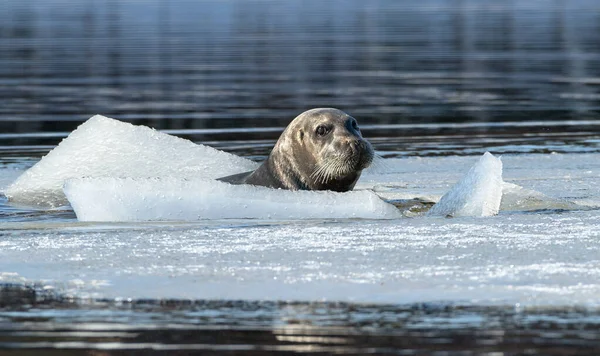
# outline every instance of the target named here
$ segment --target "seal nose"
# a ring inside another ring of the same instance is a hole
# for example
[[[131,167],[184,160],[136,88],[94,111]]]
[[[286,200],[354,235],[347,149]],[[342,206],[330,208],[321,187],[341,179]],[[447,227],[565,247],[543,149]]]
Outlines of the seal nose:
[[[346,129],[355,136],[358,137],[362,137],[356,119],[350,117],[346,119],[345,124]]]

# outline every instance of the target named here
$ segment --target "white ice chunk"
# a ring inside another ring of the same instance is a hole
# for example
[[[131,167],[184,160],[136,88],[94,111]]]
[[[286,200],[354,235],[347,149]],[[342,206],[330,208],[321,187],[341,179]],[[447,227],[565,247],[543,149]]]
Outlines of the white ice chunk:
[[[501,160],[486,152],[475,165],[473,165],[467,174],[440,199],[438,203],[433,206],[428,213],[430,215],[451,216],[455,217],[462,216],[492,216],[497,214],[499,210],[502,197],[502,189],[503,185],[502,176],[502,164]]]
[[[66,200],[62,190],[63,183],[69,178],[110,176],[119,177],[154,177],[175,176],[181,178],[216,178],[254,169],[258,165],[249,160],[177,137],[166,134],[144,126],[136,126],[99,115],[96,115],[81,125],[40,161],[19,177],[4,193],[11,201],[28,205],[53,207],[66,204]]]
[[[63,189],[80,221],[150,221],[161,220],[186,221],[204,219],[244,218],[277,219],[363,218],[374,219],[385,219],[401,217],[399,211],[370,191],[356,191],[341,193],[326,191],[299,191],[279,190],[248,185],[234,185],[210,179],[146,178],[88,178],[68,180]]]

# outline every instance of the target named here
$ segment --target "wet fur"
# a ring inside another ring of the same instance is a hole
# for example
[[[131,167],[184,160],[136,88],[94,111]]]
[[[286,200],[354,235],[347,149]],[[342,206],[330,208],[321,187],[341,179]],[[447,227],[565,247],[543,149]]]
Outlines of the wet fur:
[[[266,161],[254,171],[246,172],[218,179],[233,184],[249,184],[277,188],[295,190],[319,190],[348,191],[353,189],[363,169],[369,166],[373,159],[373,150],[369,142],[363,139],[361,134],[356,125],[356,120],[340,110],[328,108],[308,110],[293,120],[283,132]],[[331,127],[331,132],[327,135],[322,137],[316,134],[316,128],[321,125]]]

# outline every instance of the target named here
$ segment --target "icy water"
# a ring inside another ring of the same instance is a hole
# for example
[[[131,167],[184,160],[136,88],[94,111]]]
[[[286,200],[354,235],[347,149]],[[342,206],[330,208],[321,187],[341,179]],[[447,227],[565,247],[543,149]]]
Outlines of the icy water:
[[[389,199],[437,199],[453,185],[486,150],[503,158],[504,180],[543,194],[507,203],[498,216],[487,218],[409,218],[393,220],[221,220],[169,223],[80,223],[69,208],[47,211],[12,205],[0,194],[0,354],[214,354],[488,354],[600,354],[600,5],[595,1],[428,1],[106,1],[10,0],[0,3],[0,192],[86,119],[97,113],[144,125],[257,160],[264,159],[284,126],[308,107],[335,106],[358,118],[363,133],[385,159],[383,168],[364,174],[357,189],[370,189]]]

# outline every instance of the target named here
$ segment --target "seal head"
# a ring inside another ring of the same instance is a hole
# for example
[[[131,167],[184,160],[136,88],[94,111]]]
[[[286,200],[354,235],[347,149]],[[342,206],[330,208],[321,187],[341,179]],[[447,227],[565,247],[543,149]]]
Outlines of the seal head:
[[[291,122],[281,135],[266,161],[254,171],[246,172],[218,179],[233,184],[248,184],[293,190],[329,190],[341,192],[352,190],[360,176],[361,172],[371,164],[374,154],[372,147],[362,136],[356,120],[352,117],[340,110],[331,108],[317,108],[302,113]]]

